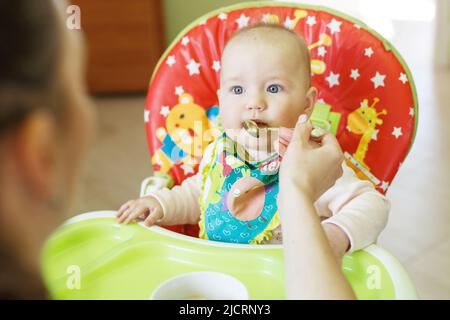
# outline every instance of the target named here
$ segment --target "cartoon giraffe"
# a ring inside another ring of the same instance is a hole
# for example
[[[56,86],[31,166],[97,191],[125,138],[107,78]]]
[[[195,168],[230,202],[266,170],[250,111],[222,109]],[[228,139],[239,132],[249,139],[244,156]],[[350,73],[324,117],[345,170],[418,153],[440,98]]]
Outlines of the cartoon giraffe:
[[[355,134],[362,135],[358,146],[356,151],[353,156],[356,161],[357,161],[368,170],[370,170],[364,160],[367,153],[369,144],[375,131],[375,127],[382,124],[383,120],[378,117],[381,115],[385,115],[388,113],[384,108],[382,112],[377,113],[375,106],[381,99],[375,97],[371,106],[368,105],[368,99],[365,99],[362,103],[360,107],[348,115],[347,122],[348,122],[347,129]]]

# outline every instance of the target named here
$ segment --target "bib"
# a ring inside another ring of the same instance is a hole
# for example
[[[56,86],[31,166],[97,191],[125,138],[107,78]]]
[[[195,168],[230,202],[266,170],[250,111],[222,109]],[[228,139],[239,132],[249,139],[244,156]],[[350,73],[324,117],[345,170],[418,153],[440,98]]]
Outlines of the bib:
[[[257,244],[269,239],[272,235],[271,231],[280,225],[277,206],[278,184],[278,173],[280,162],[278,154],[274,153],[265,160],[261,161],[252,161],[249,155],[243,147],[223,133],[214,143],[211,160],[202,170],[202,195],[200,199],[201,214],[200,225],[200,238],[216,241],[249,244]]]

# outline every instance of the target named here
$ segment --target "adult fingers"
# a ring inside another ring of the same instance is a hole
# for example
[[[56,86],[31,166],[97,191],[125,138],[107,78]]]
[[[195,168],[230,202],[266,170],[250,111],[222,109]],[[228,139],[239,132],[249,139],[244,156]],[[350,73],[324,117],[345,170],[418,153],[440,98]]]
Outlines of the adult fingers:
[[[340,150],[340,146],[339,143],[336,138],[333,134],[329,132],[325,132],[323,136],[321,137],[321,141],[320,141],[322,145],[323,146],[336,148]]]
[[[293,128],[280,127],[278,131],[279,139],[280,141],[284,141],[288,144],[292,138],[292,137],[294,130]]]
[[[299,141],[303,146],[307,145],[310,138],[312,127],[312,126],[311,122],[307,120],[307,116],[303,113],[299,118],[299,119],[295,127],[293,132],[292,139],[293,140]]]
[[[278,148],[278,150],[276,150],[281,157],[284,157],[285,152],[286,154],[287,146],[281,143],[279,143]]]

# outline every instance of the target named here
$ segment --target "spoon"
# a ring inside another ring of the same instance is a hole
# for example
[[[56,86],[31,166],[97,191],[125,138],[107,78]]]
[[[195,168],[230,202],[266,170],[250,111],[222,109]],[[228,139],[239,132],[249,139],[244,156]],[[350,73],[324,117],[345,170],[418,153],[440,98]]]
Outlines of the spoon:
[[[259,138],[261,128],[259,128],[255,121],[251,120],[245,120],[243,126],[246,131],[252,136],[258,138]],[[264,128],[263,130],[273,131],[278,130],[277,128]]]
[[[243,126],[246,131],[252,136],[258,138],[259,138],[261,128],[259,128],[257,124],[252,120],[245,120]],[[319,138],[325,134],[325,129],[322,128],[318,126],[313,125],[313,129],[310,135],[314,138]],[[272,131],[279,130],[276,128],[265,128],[262,130],[267,130]]]

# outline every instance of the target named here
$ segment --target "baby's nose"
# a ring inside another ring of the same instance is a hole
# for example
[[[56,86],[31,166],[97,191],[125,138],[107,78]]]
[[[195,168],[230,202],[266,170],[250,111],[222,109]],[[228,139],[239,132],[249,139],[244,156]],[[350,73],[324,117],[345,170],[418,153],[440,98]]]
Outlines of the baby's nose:
[[[265,101],[261,99],[254,99],[248,102],[247,107],[249,110],[262,110],[266,109],[267,106]]]

